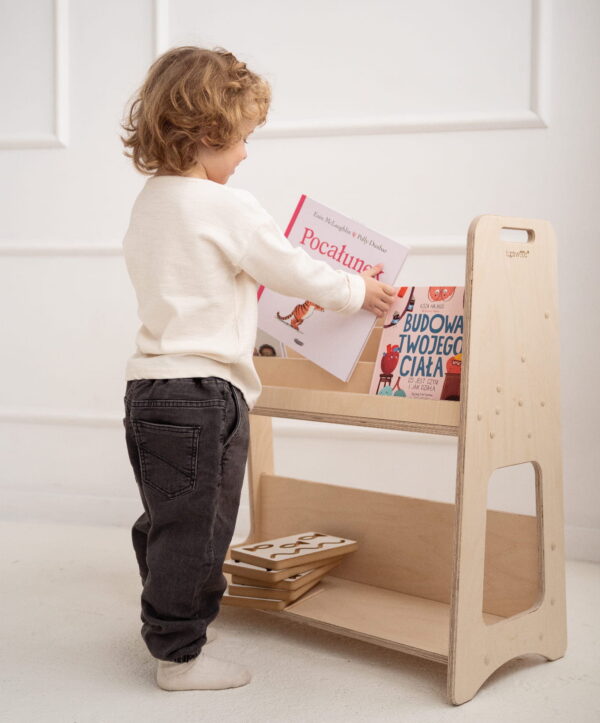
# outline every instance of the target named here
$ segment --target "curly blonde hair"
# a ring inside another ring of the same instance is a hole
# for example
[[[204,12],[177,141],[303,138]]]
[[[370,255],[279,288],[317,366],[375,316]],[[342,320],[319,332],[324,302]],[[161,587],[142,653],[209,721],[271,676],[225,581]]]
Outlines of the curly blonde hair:
[[[251,71],[230,52],[221,47],[210,49],[193,46],[182,46],[169,49],[153,62],[142,85],[135,93],[125,123],[119,124],[130,136],[119,136],[126,148],[131,148],[133,153],[123,152],[141,173],[152,176],[158,169],[181,176],[195,165],[201,137],[207,136],[206,143],[214,149],[228,149],[243,137],[242,127],[245,122],[252,122],[257,126],[265,124],[271,100],[271,87],[268,81]]]

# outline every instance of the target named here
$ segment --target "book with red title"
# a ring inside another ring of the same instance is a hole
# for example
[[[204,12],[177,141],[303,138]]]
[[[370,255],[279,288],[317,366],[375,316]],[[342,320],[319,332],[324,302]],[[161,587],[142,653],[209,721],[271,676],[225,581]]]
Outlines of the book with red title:
[[[431,286],[427,287],[401,287],[384,319],[369,393],[373,394],[436,400],[459,400],[460,394],[464,313],[464,286]]]
[[[333,310],[323,308],[309,299],[301,299],[280,294],[261,285],[258,290],[258,327],[341,380],[346,382],[351,376],[378,317],[364,308],[351,315],[339,314]],[[299,246],[314,258],[325,262],[335,269],[341,269],[349,273],[359,273],[382,262],[384,268],[375,278],[392,286],[408,255],[410,248],[302,194],[284,234],[293,246]]]

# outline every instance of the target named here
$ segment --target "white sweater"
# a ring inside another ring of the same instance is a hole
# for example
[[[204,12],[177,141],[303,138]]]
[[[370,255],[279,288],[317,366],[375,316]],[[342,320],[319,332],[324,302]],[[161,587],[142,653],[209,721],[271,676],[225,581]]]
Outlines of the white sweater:
[[[311,300],[325,308],[352,315],[361,309],[365,294],[365,281],[360,275],[331,267],[325,262],[312,257],[302,248],[292,246],[275,221],[251,193],[204,179],[180,176],[149,177],[136,199],[123,242],[124,258],[138,300],[138,315],[142,323],[136,335],[136,351],[126,362],[126,379],[217,376],[229,381],[241,390],[251,411],[263,389],[252,360],[257,331],[257,292],[260,284],[283,295]]]

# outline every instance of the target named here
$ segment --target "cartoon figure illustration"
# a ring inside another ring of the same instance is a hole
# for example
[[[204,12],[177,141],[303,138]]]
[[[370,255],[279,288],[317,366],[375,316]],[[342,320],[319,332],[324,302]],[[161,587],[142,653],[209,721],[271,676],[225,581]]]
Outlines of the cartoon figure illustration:
[[[446,301],[452,298],[455,292],[456,287],[437,287],[433,286],[429,287],[428,294],[429,300],[435,302]]]
[[[388,344],[385,351],[380,361],[382,371],[377,387],[376,394],[401,396],[406,396],[404,391],[400,387],[400,376],[392,388],[391,384],[394,370],[398,364],[399,356],[399,347]],[[392,317],[387,324],[383,324],[382,328],[386,329],[397,325],[406,314],[413,311],[415,302],[414,294],[415,286],[411,287],[400,287],[397,296],[402,299],[406,294],[409,288],[408,301],[402,313],[397,310],[393,311]]]
[[[387,328],[392,327],[398,324],[404,314],[401,315],[397,310],[393,312],[393,314],[389,324],[383,324],[383,328]],[[406,309],[405,312],[403,313],[406,313]]]
[[[380,395],[406,397],[406,393],[399,387],[400,377],[398,377],[397,381],[395,386],[393,387],[388,384],[385,385],[376,393]],[[396,391],[393,390],[397,387]]]
[[[396,309],[393,313],[389,323],[387,324],[383,324],[383,328],[388,328],[398,324],[406,313],[413,311],[415,302],[414,291],[416,287],[411,287],[408,303],[401,315]],[[401,287],[396,295],[400,298],[404,297],[409,287]]]
[[[386,349],[382,357],[380,364],[382,372],[382,377],[389,377],[391,380],[392,374],[398,363],[399,357],[399,347],[387,344]]]
[[[448,360],[446,364],[446,370],[443,387],[441,393],[440,400],[453,400],[458,401],[460,397],[461,365],[462,367],[462,354],[458,354]]]
[[[324,311],[324,308],[311,301],[307,300],[304,303],[296,305],[288,316],[281,316],[277,311],[277,318],[283,321],[293,317],[289,325],[293,327],[295,330],[299,331],[299,327],[303,322],[307,318],[312,314],[314,310],[319,311]]]
[[[399,360],[399,347],[387,343],[386,349],[380,361],[381,372],[376,394],[392,396],[406,396],[405,392],[400,387],[400,375],[393,387],[391,385],[393,374]]]

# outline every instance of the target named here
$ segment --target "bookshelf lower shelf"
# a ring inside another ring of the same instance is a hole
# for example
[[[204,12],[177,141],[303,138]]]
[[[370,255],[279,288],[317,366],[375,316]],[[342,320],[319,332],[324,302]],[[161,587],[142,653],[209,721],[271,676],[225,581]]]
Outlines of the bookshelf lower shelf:
[[[450,606],[444,603],[327,575],[320,582],[317,586],[281,611],[259,610],[268,614],[287,617],[317,627],[444,664],[448,663]],[[483,613],[484,620],[489,623],[501,620],[500,616]]]
[[[251,492],[253,532],[235,547],[305,531],[315,530],[356,540],[359,546],[313,588],[281,610],[264,611],[402,652],[446,664],[449,658],[451,607],[454,566],[454,538],[456,534],[456,504],[262,473],[253,475]],[[540,599],[539,557],[537,517],[494,510],[485,511],[485,576],[480,610],[473,612],[473,626],[482,621],[492,628],[494,624],[533,608]],[[251,422],[254,436],[265,444],[265,430],[260,419]]]

